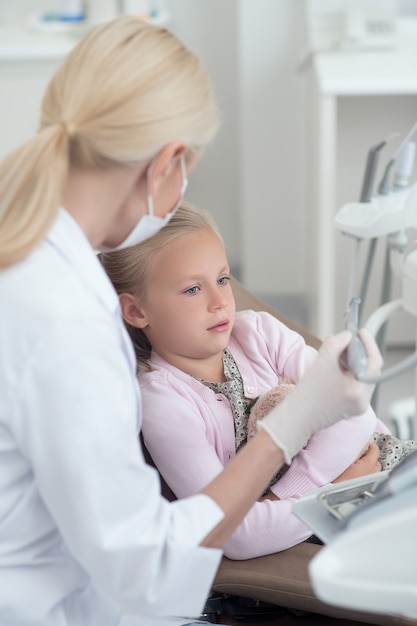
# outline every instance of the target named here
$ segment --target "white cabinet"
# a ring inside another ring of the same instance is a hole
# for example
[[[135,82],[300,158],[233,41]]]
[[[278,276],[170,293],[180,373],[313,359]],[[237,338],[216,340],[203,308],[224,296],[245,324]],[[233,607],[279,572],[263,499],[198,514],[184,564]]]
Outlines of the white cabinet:
[[[344,202],[358,201],[368,148],[383,140],[394,131],[399,131],[403,136],[417,119],[417,18],[400,18],[398,22],[399,34],[397,47],[391,51],[365,52],[330,52],[315,54],[311,71],[311,98],[309,104],[309,116],[314,132],[310,157],[311,196],[316,224],[315,235],[312,239],[312,245],[317,252],[317,259],[314,286],[312,293],[314,313],[313,329],[321,338],[343,327],[343,312],[347,304],[348,281],[347,277],[350,261],[347,250],[353,251],[353,243],[349,244],[334,226],[334,216]],[[390,145],[383,154],[382,164],[389,157],[393,149]],[[345,154],[352,147],[356,153]],[[363,151],[358,152],[359,143]],[[346,190],[346,180],[350,186]]]

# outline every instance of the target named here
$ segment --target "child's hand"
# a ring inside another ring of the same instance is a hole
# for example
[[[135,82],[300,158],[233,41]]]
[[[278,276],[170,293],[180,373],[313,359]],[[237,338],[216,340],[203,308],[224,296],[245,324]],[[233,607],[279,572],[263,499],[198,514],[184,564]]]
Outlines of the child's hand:
[[[373,441],[367,444],[358,457],[342,474],[333,481],[333,483],[343,482],[344,481],[379,472],[382,470],[382,466],[379,460],[380,449]]]
[[[270,490],[267,494],[258,498],[258,502],[262,502],[266,500],[277,501],[281,499],[272,492]]]

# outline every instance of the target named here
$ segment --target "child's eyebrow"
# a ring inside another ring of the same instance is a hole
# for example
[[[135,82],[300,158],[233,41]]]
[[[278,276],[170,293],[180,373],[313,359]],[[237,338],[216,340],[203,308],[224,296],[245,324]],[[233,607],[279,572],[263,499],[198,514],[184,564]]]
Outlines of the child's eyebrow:
[[[187,276],[183,276],[177,281],[180,282],[187,282],[198,281],[205,277],[204,275],[196,274],[191,274]],[[225,273],[230,274],[230,269],[229,265],[225,265],[225,266],[221,268],[218,272],[219,275]]]

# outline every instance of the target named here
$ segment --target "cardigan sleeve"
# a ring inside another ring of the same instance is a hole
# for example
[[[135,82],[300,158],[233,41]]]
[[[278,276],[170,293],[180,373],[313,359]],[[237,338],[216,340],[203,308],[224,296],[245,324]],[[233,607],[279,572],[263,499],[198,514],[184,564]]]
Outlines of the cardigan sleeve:
[[[228,400],[224,398],[220,403],[213,399],[213,415],[207,409],[207,398],[194,393],[194,382],[186,383],[180,372],[174,382],[171,377],[144,376],[140,379],[143,402],[143,435],[145,444],[161,474],[177,496],[181,498],[193,495],[215,478],[234,455],[234,433],[233,420]],[[303,541],[311,535],[311,531],[292,514],[292,500],[283,501],[266,501],[255,503],[224,547],[225,555],[233,559],[247,559],[283,550]],[[202,386],[201,393],[215,395],[211,390]],[[219,424],[226,427],[222,434]],[[228,441],[232,445],[228,453]]]
[[[330,427],[315,434],[293,460],[291,466],[284,475],[271,489],[278,498],[298,497],[312,490],[330,483],[351,465],[376,430],[380,432],[388,432],[386,426],[378,419],[370,406],[365,412],[348,420],[341,420]],[[253,313],[249,311],[239,315],[237,323],[236,336],[244,351],[248,363],[259,365],[260,359],[278,376],[284,375],[297,383],[315,360],[317,351],[306,345],[303,338],[266,312]],[[242,369],[246,367],[242,360]]]
[[[338,477],[352,464],[368,441],[370,441],[378,420],[370,406],[365,413],[339,422],[332,426],[316,433],[307,444],[305,448],[297,454],[288,470],[284,475],[271,489],[275,495],[282,499],[292,496],[299,497],[312,490],[330,483]]]

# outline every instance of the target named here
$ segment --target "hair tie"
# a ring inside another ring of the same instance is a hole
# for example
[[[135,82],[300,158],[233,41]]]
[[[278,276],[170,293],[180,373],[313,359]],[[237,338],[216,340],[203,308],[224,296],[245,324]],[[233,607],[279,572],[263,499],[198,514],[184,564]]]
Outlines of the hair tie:
[[[75,135],[76,131],[76,127],[74,123],[71,121],[64,120],[60,120],[58,123],[63,129],[68,137],[71,138]]]

